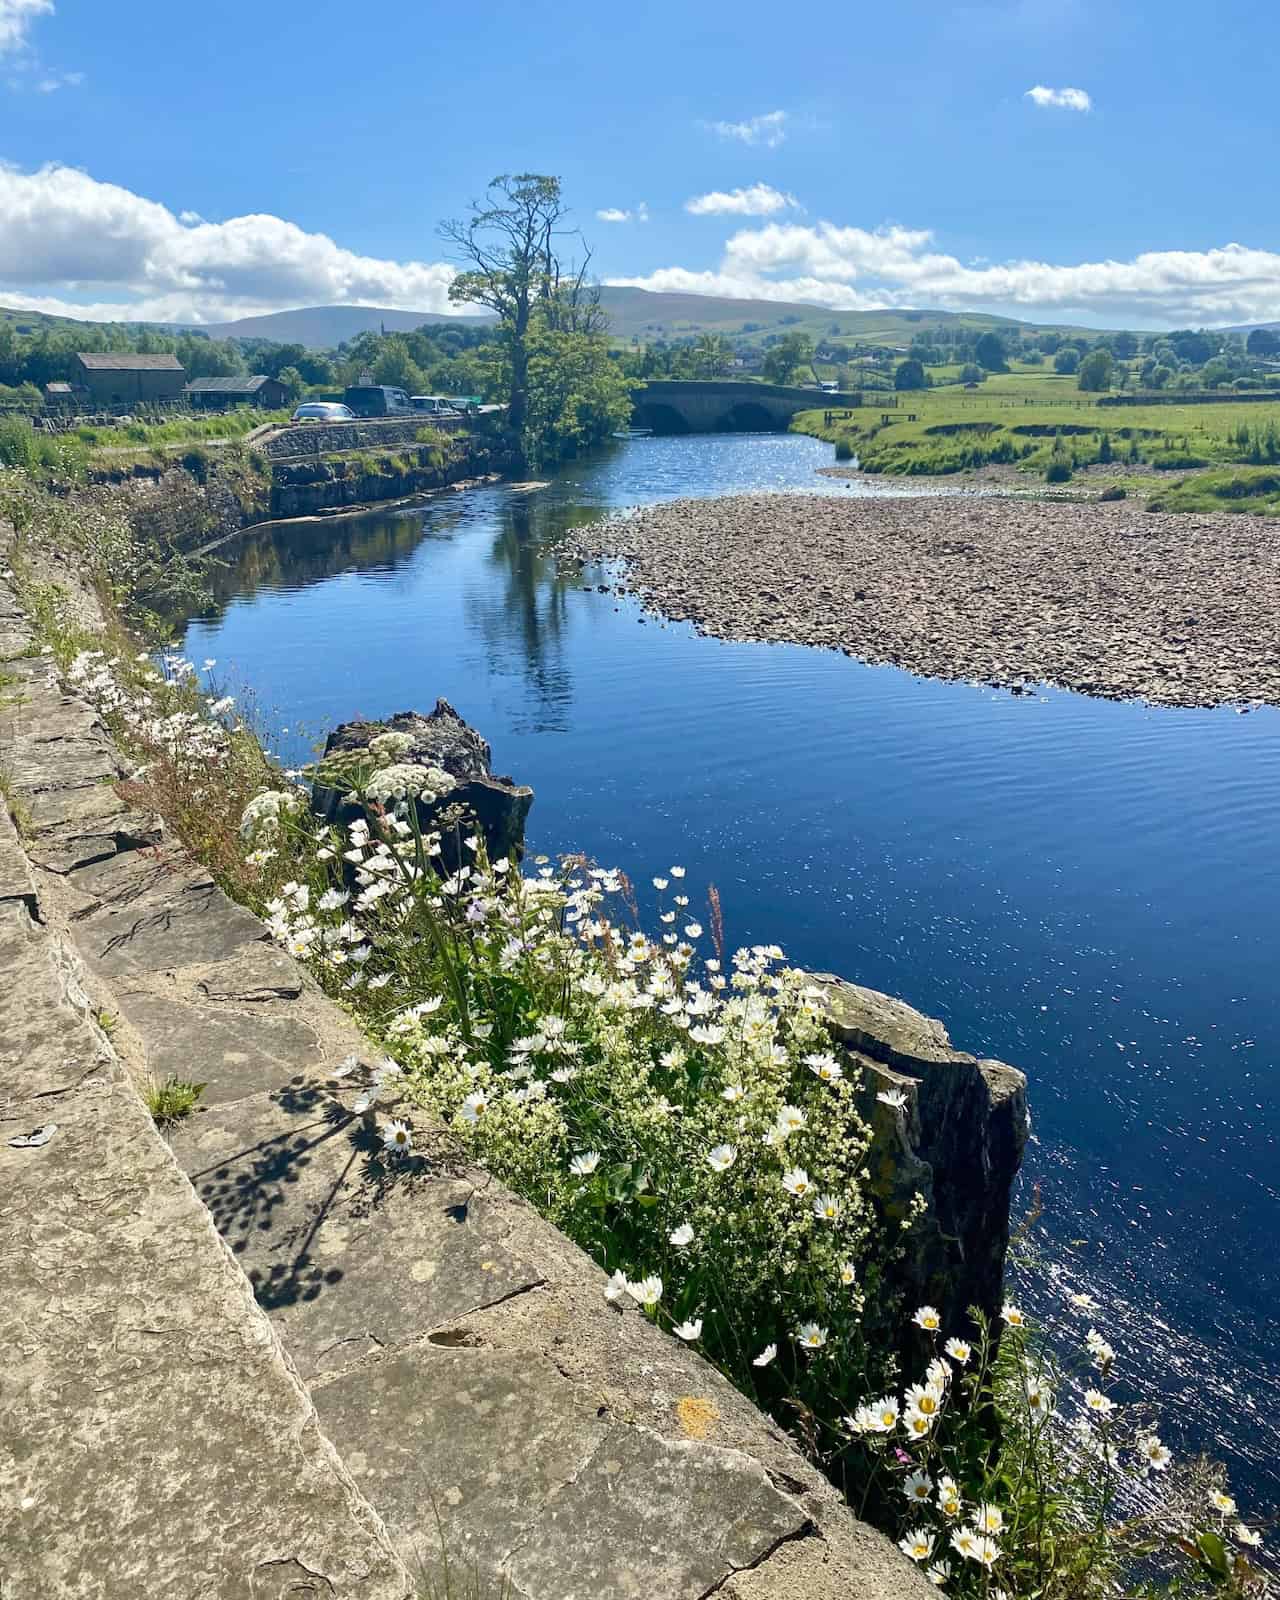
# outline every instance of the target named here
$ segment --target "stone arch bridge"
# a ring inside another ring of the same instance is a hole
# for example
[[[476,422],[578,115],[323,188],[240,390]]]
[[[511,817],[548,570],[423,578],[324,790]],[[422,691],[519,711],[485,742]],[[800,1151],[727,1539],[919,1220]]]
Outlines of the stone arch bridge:
[[[747,431],[784,431],[796,413],[817,408],[844,408],[857,402],[855,396],[821,391],[816,388],[801,388],[735,380],[652,380],[632,390],[632,426],[664,434],[696,432]]]

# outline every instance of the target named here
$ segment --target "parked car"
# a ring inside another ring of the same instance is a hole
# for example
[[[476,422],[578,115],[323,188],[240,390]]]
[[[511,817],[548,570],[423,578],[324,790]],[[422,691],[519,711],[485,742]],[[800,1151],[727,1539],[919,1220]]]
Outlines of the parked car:
[[[292,416],[292,421],[296,423],[313,422],[344,422],[356,420],[354,412],[345,404],[333,402],[309,402],[298,405]]]
[[[372,418],[413,414],[414,408],[405,389],[390,386],[378,385],[354,385],[344,390],[344,401],[358,417]]]
[[[418,395],[411,398],[411,405],[417,411],[439,417],[455,417],[463,414],[447,397]]]

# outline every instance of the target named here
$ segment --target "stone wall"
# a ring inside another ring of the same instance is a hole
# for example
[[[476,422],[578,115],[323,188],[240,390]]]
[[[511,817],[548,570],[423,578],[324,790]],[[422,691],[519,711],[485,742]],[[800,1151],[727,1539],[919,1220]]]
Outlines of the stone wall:
[[[0,1436],[21,1441],[19,1465],[0,1459],[0,1590],[31,1600],[281,1599],[306,1592],[339,1600],[409,1600],[411,1572],[438,1566],[437,1517],[455,1557],[486,1580],[506,1573],[513,1600],[924,1600],[935,1591],[892,1545],[861,1522],[780,1430],[686,1346],[603,1297],[604,1273],[520,1200],[462,1158],[446,1135],[423,1135],[411,1161],[390,1169],[338,1066],[348,1055],[374,1060],[370,1045],[292,960],[128,799],[124,764],[92,710],[64,692],[0,570],[0,653],[13,680],[0,709],[0,763],[27,831],[22,848],[0,818],[0,917],[18,928],[0,952],[0,1100],[17,1128],[57,1122],[47,1145],[0,1149],[0,1264],[7,1375],[0,1393]],[[173,1075],[205,1082],[202,1109],[163,1144],[131,1085]]]
[[[413,418],[370,419],[347,423],[309,424],[287,427],[256,440],[254,445],[273,461],[358,450],[401,448],[419,442],[419,436],[425,428],[444,434],[471,430],[475,424],[466,418],[434,420],[424,414]]]

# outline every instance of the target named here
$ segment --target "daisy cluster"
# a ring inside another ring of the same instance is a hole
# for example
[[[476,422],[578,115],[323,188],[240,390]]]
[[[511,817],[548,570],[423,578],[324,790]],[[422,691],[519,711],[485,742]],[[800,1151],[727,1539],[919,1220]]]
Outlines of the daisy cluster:
[[[179,777],[198,791],[217,787],[219,766],[228,752],[228,730],[225,720],[235,704],[232,698],[196,692],[188,704],[177,704],[171,688],[197,679],[198,671],[194,664],[180,657],[162,657],[163,674],[146,652],[138,655],[127,674],[121,670],[121,663],[97,649],[77,653],[65,674],[70,686],[101,713],[128,744],[165,756]]]
[[[1160,1542],[1148,1536],[1158,1528],[1176,1553],[1199,1552],[1205,1514],[1216,1524],[1209,1536],[1246,1552],[1262,1545],[1261,1533],[1239,1520],[1237,1504],[1218,1480],[1189,1500],[1183,1491],[1142,1520],[1114,1516],[1127,1490],[1172,1472],[1173,1455],[1151,1427],[1121,1428],[1122,1407],[1106,1390],[1115,1375],[1116,1351],[1093,1326],[1082,1340],[1080,1370],[1088,1375],[1073,1386],[1077,1397],[1064,1408],[1058,1397],[1068,1389],[1065,1373],[1047,1345],[1032,1340],[1027,1320],[1019,1306],[1006,1300],[1002,1310],[1003,1340],[997,1357],[984,1327],[977,1345],[955,1335],[942,1340],[941,1318],[933,1306],[921,1306],[910,1320],[928,1341],[930,1353],[923,1381],[863,1404],[843,1420],[848,1434],[876,1453],[871,1474],[887,1479],[901,1506],[899,1546],[938,1588],[955,1595],[979,1594],[993,1600],[1042,1591],[1044,1551],[1058,1542],[1098,1540],[1101,1547],[1084,1559],[1104,1585],[1088,1594],[1121,1592],[1105,1587],[1105,1576],[1123,1570],[1122,1541],[1131,1536],[1135,1560],[1150,1559]],[[1000,1417],[1003,1449],[997,1455],[981,1437],[983,1412]],[[1052,1483],[1052,1506],[1037,1485]],[[1054,1517],[1067,1523],[1066,1541],[1061,1523],[1045,1535]]]
[[[813,1363],[839,1364],[866,1347],[860,1331],[865,1273],[878,1248],[865,1171],[871,1130],[858,1111],[861,1080],[830,1047],[824,991],[771,945],[723,952],[711,901],[705,923],[694,910],[680,865],[655,878],[657,929],[651,936],[634,926],[634,894],[621,873],[580,860],[490,861],[477,834],[454,838],[446,871],[439,831],[423,831],[418,800],[447,794],[449,776],[405,762],[405,736],[381,736],[351,794],[361,813],[348,827],[313,833],[307,863],[265,903],[270,932],[358,1009],[403,1071],[395,1086],[398,1118],[418,1108],[445,1123],[490,1169],[524,1192],[607,1267],[612,1302],[636,1305],[679,1336],[725,1357],[751,1327],[754,1382],[813,1380]],[[288,799],[273,791],[253,799],[243,821],[245,839],[256,841],[295,821]]]

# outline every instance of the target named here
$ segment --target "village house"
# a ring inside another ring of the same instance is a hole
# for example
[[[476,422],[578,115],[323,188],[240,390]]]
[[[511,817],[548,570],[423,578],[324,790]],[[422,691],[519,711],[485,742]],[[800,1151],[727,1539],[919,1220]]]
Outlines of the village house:
[[[287,405],[290,396],[287,388],[275,378],[260,374],[249,377],[212,377],[193,380],[185,385],[184,394],[194,409],[223,409],[243,405],[250,405],[269,410],[280,409]]]
[[[186,372],[173,354],[104,353],[76,353],[76,386],[85,390],[94,404],[106,407],[126,406],[141,403],[181,399]]]

